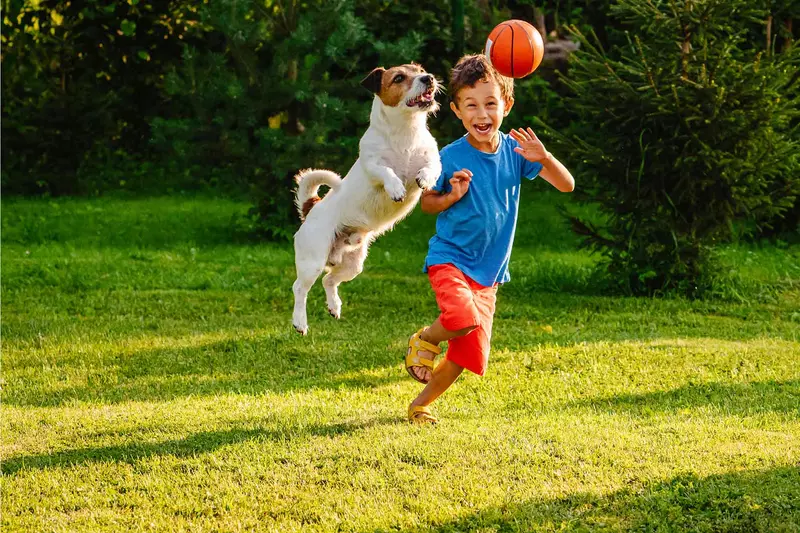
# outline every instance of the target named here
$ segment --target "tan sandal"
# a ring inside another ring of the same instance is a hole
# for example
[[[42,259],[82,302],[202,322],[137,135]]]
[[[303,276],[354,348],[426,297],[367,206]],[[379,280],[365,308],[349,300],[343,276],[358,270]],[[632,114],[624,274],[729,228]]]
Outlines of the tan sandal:
[[[408,411],[408,422],[416,424],[436,424],[439,420],[434,416],[433,416],[429,408],[425,406],[418,406],[410,405]]]
[[[407,353],[405,359],[405,367],[410,376],[417,381],[426,385],[427,382],[417,377],[410,369],[414,367],[424,367],[429,368],[432,372],[434,368],[434,358],[441,353],[442,349],[438,346],[434,345],[423,340],[419,337],[425,328],[422,328],[409,338]],[[420,356],[420,351],[426,351],[432,353],[433,357],[429,359]]]

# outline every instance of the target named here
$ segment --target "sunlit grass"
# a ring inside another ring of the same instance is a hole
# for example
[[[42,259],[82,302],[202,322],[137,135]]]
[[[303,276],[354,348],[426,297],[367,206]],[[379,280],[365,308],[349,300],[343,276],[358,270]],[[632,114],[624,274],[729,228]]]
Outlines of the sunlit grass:
[[[800,515],[800,249],[735,246],[721,251],[727,267],[744,281],[741,297],[703,300],[621,298],[602,295],[590,282],[596,258],[581,251],[551,205],[563,198],[534,185],[525,189],[510,284],[500,289],[489,370],[484,378],[466,374],[433,408],[443,422],[436,428],[408,426],[404,409],[420,388],[399,366],[406,337],[437,314],[436,305],[421,266],[434,221],[418,212],[375,244],[363,275],[343,287],[343,320],[328,317],[319,285],[309,296],[310,336],[302,339],[290,327],[293,254],[289,245],[246,243],[230,229],[247,205],[220,199],[90,200],[19,200],[3,203],[2,298],[2,531],[556,531],[560,530],[735,531],[799,531]]]

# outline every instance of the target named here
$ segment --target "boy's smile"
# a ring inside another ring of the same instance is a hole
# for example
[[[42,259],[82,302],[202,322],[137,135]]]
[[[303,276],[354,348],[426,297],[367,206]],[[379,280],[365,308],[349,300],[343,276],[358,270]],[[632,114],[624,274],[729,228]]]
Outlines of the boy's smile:
[[[468,134],[467,139],[472,146],[484,152],[495,152],[499,142],[498,132],[504,118],[510,110],[513,104],[513,100],[507,102],[502,98],[500,88],[496,83],[487,81],[479,81],[472,87],[465,87],[458,91],[455,102],[451,102],[451,109],[462,122]]]

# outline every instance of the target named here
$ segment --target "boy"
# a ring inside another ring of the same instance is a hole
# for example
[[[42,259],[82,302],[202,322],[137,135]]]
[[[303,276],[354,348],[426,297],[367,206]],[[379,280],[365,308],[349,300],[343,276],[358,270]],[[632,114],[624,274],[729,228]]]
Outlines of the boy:
[[[450,82],[451,109],[466,128],[466,135],[441,150],[442,173],[434,187],[422,195],[421,204],[423,212],[438,214],[435,235],[430,239],[424,270],[428,273],[441,313],[433,324],[420,330],[410,338],[405,364],[410,376],[427,385],[407,409],[409,422],[434,424],[437,420],[427,406],[452,385],[465,368],[481,376],[487,366],[497,285],[509,281],[508,266],[517,218],[521,177],[532,179],[539,175],[563,193],[574,190],[574,179],[566,168],[548,152],[530,128],[513,130],[509,136],[498,130],[513,105],[513,80],[497,74],[483,54],[462,57],[452,70]],[[439,344],[447,339],[449,348],[445,359],[433,371],[433,360],[441,351]]]

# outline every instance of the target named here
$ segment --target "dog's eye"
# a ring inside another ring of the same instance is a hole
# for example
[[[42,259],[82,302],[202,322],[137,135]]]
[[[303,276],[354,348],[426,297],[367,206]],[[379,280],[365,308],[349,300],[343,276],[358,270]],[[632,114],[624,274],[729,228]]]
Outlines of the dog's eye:
[[[402,82],[405,78],[405,76],[401,74],[399,74],[395,76],[393,80],[393,83],[398,83]]]

